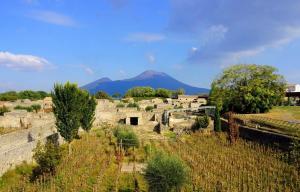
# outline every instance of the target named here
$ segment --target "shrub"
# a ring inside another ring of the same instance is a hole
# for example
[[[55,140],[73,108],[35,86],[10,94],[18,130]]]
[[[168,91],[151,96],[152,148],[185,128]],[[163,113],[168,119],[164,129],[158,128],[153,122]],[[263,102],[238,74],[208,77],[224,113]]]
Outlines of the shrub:
[[[155,108],[152,106],[148,106],[144,109],[147,111],[151,111]]]
[[[151,87],[134,87],[130,89],[126,92],[125,97],[151,97],[155,96],[155,90]]]
[[[138,103],[130,103],[126,106],[129,108],[139,108],[139,107]]]
[[[124,103],[119,103],[115,106],[118,108],[124,108],[125,107]]]
[[[145,171],[145,177],[148,182],[149,186],[149,191],[156,192],[168,192],[174,190],[179,191],[182,186],[184,185],[187,180],[188,176],[188,169],[187,167],[182,160],[175,156],[168,155],[163,153],[156,153],[148,162],[148,164]]]
[[[27,107],[25,106],[17,105],[17,106],[13,108],[16,110],[26,110],[28,112],[32,112],[33,110],[32,106]]]
[[[31,104],[31,108],[37,113],[41,108],[41,105],[37,104],[33,104],[32,106]]]
[[[3,116],[5,114],[3,113],[10,112],[10,110],[5,106],[1,107],[0,108],[0,116]]]
[[[193,130],[198,130],[202,128],[207,128],[209,124],[209,117],[206,115],[202,116],[200,116],[196,118],[196,121],[193,127]]]
[[[155,96],[157,97],[170,98],[172,95],[172,91],[171,91],[167,89],[161,88],[159,88],[155,90]]]
[[[108,93],[107,95],[107,93],[103,91],[100,91],[95,94],[96,99],[105,99],[112,100],[112,99],[109,95]]]
[[[131,147],[139,147],[139,141],[137,136],[131,128],[125,127],[117,127],[114,131],[114,135],[117,139],[118,144],[121,144],[122,141],[122,146],[126,151]]]
[[[34,153],[33,157],[39,166],[33,170],[32,180],[33,178],[33,180],[44,174],[55,174],[56,168],[60,161],[62,156],[61,151],[59,145],[52,140],[47,140],[47,141],[45,145],[41,145],[41,143],[38,143],[36,149],[34,149]]]

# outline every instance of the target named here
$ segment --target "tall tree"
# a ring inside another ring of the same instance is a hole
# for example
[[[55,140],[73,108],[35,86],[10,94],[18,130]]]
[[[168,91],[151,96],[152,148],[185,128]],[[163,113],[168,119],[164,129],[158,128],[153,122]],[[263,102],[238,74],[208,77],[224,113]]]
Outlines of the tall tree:
[[[253,64],[249,65],[241,64],[227,68],[223,72],[218,78],[214,80],[211,87],[210,98],[210,103],[217,106],[224,112],[228,111],[232,111],[240,113],[257,113],[266,112],[272,108],[275,105],[281,102],[284,96],[286,82],[282,76],[276,73],[277,69],[271,66],[263,65],[257,65]]]
[[[72,84],[68,81],[65,85],[57,84],[54,85],[54,89],[51,93],[53,101],[53,111],[56,118],[56,124],[58,131],[63,138],[69,143],[75,138],[78,137],[78,130],[80,126],[80,121],[82,118],[82,112],[81,108],[83,100],[82,91],[78,88],[76,84]]]
[[[89,131],[92,127],[92,125],[95,119],[95,114],[96,104],[97,106],[96,100],[94,96],[90,96],[86,91],[84,94],[84,103],[82,107],[82,117],[80,123],[81,121],[81,126],[85,131],[89,132]]]

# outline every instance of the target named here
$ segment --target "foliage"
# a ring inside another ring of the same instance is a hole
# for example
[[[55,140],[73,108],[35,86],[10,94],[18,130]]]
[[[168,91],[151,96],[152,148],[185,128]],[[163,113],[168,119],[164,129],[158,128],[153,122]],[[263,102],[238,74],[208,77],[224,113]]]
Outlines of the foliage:
[[[167,89],[161,88],[159,88],[155,90],[155,95],[156,97],[169,98],[172,96],[172,91]]]
[[[21,91],[18,93],[14,91],[11,91],[3,93],[0,94],[0,100],[3,101],[14,101],[18,99],[23,99],[38,100],[43,99],[48,96],[49,96],[49,94],[43,91],[39,91],[25,90],[26,91]]]
[[[126,92],[125,97],[151,97],[155,96],[155,90],[153,88],[149,87],[134,87],[130,89]]]
[[[3,113],[10,112],[10,110],[5,106],[1,107],[0,108],[0,116],[3,116],[5,114]]]
[[[0,100],[3,101],[14,101],[18,99],[18,93],[14,91],[8,91],[10,92],[1,93],[0,96]]]
[[[230,67],[224,70],[220,77],[214,80],[211,86],[211,90],[209,100],[210,104],[219,106],[217,107],[224,112],[232,110],[232,111],[240,113],[262,113],[266,112],[272,108],[272,106],[276,105],[282,102],[284,96],[285,88],[286,83],[284,79],[281,75],[275,74],[276,70],[274,67],[263,65],[265,66],[252,64],[253,65],[246,65],[242,64]]]
[[[119,108],[124,108],[125,107],[124,103],[121,103],[121,102],[117,104],[116,107]]]
[[[129,108],[139,108],[139,104],[135,102],[134,103],[130,103],[126,106]]]
[[[19,99],[23,99],[38,100],[43,99],[48,96],[49,96],[49,94],[43,91],[35,91],[29,90],[26,90],[22,91],[18,93],[18,97]]]
[[[144,109],[147,111],[152,111],[154,108],[154,106],[148,106]]]
[[[207,128],[209,124],[209,118],[206,114],[202,116],[198,116],[196,119],[196,121],[193,127],[193,130],[198,130],[203,128]]]
[[[107,95],[107,93],[103,91],[100,91],[95,94],[96,99],[105,99],[112,100],[112,99],[109,95],[108,93]]]
[[[179,89],[178,89],[175,91],[173,91],[172,96],[173,97],[177,98],[179,94],[180,95],[184,95],[185,94],[185,90],[181,88]]]
[[[59,145],[52,140],[50,139],[51,140],[47,140],[46,144],[44,146],[39,142],[37,145],[36,149],[34,149],[34,153],[33,157],[38,165],[33,171],[32,179],[34,180],[38,178],[40,176],[44,174],[55,174],[56,168],[60,162],[62,155]]]
[[[92,127],[93,123],[95,119],[95,113],[96,105],[97,105],[96,101],[94,97],[89,95],[87,92],[84,92],[83,97],[84,97],[84,101],[82,107],[81,105],[81,110],[82,116],[81,121],[80,119],[82,129],[86,131],[89,131]]]
[[[120,145],[122,141],[122,147],[126,150],[127,150],[132,147],[139,147],[139,140],[137,136],[132,129],[132,128],[120,126],[121,127],[117,127],[114,131],[114,135],[117,139],[117,141],[119,144]]]
[[[145,171],[145,177],[148,182],[149,186],[149,191],[156,192],[168,192],[174,190],[175,190],[179,191],[182,186],[184,185],[188,178],[188,169],[184,162],[182,160],[175,156],[168,155],[164,153],[156,153],[149,161],[147,167]]]
[[[66,141],[71,142],[74,138],[78,137],[78,130],[80,126],[82,117],[82,111],[81,107],[84,106],[84,92],[78,88],[76,84],[72,84],[68,82],[65,85],[57,84],[54,85],[54,89],[51,94],[53,101],[53,111],[56,118],[56,125],[58,130],[60,134]]]
[[[16,110],[26,110],[28,112],[32,112],[33,110],[32,106],[24,106],[18,105],[13,108]]]
[[[41,108],[41,105],[39,104],[34,104],[32,106],[31,104],[31,108],[37,113]]]
[[[219,132],[222,130],[221,127],[221,122],[219,110],[218,106],[216,106],[214,120],[214,131]]]

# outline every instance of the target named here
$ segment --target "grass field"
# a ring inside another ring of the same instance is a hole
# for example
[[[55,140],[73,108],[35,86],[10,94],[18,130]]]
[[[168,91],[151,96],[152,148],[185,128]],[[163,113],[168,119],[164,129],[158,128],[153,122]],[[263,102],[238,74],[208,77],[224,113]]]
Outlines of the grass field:
[[[300,106],[276,106],[278,107],[274,107],[270,112],[263,114],[259,114],[259,116],[263,116],[265,117],[277,119],[287,121],[299,120],[300,122]]]
[[[281,160],[283,154],[252,143],[248,143],[241,140],[233,146],[227,140],[225,134],[206,136],[199,133],[183,136],[178,140],[163,138],[152,140],[142,139],[140,148],[136,149],[134,153],[130,151],[128,156],[122,160],[123,163],[132,162],[135,158],[137,163],[145,163],[149,156],[158,150],[162,150],[173,155],[177,155],[184,160],[191,169],[189,181],[182,190],[187,192],[194,191],[215,191],[217,188],[226,191],[300,191],[300,176],[295,165],[291,165]],[[134,191],[134,177],[133,173],[128,173],[120,172],[116,158],[116,148],[110,144],[109,137],[104,135],[104,131],[98,130],[91,133],[83,135],[80,140],[75,140],[72,144],[72,155],[65,154],[55,176],[42,178],[38,182],[32,183],[29,180],[29,176],[33,167],[26,164],[8,172],[0,179],[0,191],[98,191],[128,191],[126,192]],[[135,173],[135,177],[138,183],[140,191],[147,191],[147,183],[142,174]]]

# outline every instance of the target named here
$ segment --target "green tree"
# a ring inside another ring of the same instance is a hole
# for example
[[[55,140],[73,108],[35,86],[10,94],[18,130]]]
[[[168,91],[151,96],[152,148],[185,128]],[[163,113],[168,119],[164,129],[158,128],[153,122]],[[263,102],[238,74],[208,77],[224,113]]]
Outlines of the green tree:
[[[214,105],[224,112],[228,111],[232,111],[240,113],[257,113],[266,112],[272,108],[272,106],[276,105],[282,102],[284,95],[286,83],[283,76],[276,74],[276,68],[270,66],[264,65],[257,65],[253,64],[249,65],[241,64],[242,65],[237,65],[227,68],[223,72],[218,78],[214,80],[211,86],[211,90],[209,100],[210,104]]]
[[[0,107],[0,116],[4,116],[4,113],[9,112],[11,111],[5,106],[2,107]]]
[[[119,93],[115,93],[111,96],[114,98],[121,98],[123,96]]]
[[[95,111],[97,103],[96,104],[96,99],[92,96],[90,96],[86,91],[84,94],[84,101],[85,101],[82,107],[81,106],[82,110],[81,126],[85,131],[89,132],[89,131],[92,127],[92,125],[95,119]]]
[[[162,88],[159,88],[155,90],[155,96],[157,97],[170,98],[172,96],[172,92],[170,90]]]
[[[185,94],[185,90],[183,88],[179,88],[181,89],[177,89],[176,91],[173,91],[172,96],[176,98],[179,96],[177,95],[184,95]]]
[[[78,137],[78,130],[80,126],[80,121],[82,118],[82,111],[81,109],[83,101],[83,95],[82,91],[78,88],[76,84],[72,84],[68,81],[65,85],[57,84],[54,85],[54,89],[51,94],[53,102],[53,111],[56,118],[56,125],[59,132],[62,137],[69,143],[75,138]]]
[[[221,130],[221,123],[219,110],[217,106],[216,107],[215,111],[214,124],[214,129],[216,132],[220,132]]]
[[[14,101],[18,99],[18,93],[14,91],[10,91],[8,92],[7,92],[0,94],[0,100],[3,101]]]
[[[205,115],[197,117],[196,120],[196,121],[192,128],[194,131],[197,130],[204,128],[207,128],[209,124],[209,119],[208,115],[205,114]]]
[[[154,97],[155,95],[155,90],[151,87],[134,87],[130,89],[126,92],[125,97]]]
[[[106,99],[111,100],[112,99],[109,95],[108,93],[107,95],[107,93],[103,91],[100,91],[95,94],[96,99]]]
[[[148,162],[147,166],[145,170],[145,177],[148,182],[149,186],[149,191],[154,192],[165,192],[174,191],[172,190],[180,191],[180,188],[184,185],[187,180],[188,176],[188,169],[187,167],[182,160],[175,156],[173,156],[163,153],[156,153]]]

